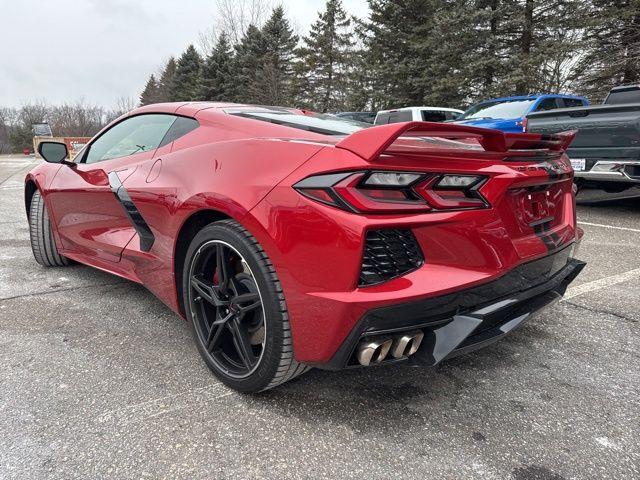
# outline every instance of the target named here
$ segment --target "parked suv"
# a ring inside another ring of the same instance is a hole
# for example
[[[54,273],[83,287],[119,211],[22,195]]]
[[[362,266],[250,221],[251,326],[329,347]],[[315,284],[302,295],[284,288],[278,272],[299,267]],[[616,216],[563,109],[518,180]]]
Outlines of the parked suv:
[[[439,107],[407,107],[402,109],[386,110],[378,112],[374,122],[375,125],[383,125],[403,122],[416,121],[441,122],[454,120],[464,113],[462,110]]]
[[[516,96],[493,99],[475,105],[470,108],[458,119],[456,123],[478,127],[495,129],[512,133],[522,133],[526,128],[525,118],[529,113],[554,110],[556,109],[589,106],[587,98],[567,95],[549,95]]]

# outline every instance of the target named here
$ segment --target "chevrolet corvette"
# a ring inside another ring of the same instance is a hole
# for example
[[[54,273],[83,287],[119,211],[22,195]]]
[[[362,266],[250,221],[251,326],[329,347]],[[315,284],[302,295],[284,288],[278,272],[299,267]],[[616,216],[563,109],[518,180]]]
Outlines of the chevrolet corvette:
[[[553,135],[515,134],[454,124],[413,122],[374,126],[297,109],[214,103],[154,104],[130,112],[103,129],[72,159],[65,145],[44,140],[37,149],[45,161],[28,173],[25,182],[25,205],[35,260],[44,267],[61,267],[77,261],[143,285],[191,325],[198,350],[211,371],[228,386],[242,392],[259,392],[279,385],[314,367],[333,370],[399,363],[426,367],[490,344],[504,337],[537,311],[559,299],[585,265],[574,256],[583,232],[577,227],[571,164],[565,153],[576,132]]]

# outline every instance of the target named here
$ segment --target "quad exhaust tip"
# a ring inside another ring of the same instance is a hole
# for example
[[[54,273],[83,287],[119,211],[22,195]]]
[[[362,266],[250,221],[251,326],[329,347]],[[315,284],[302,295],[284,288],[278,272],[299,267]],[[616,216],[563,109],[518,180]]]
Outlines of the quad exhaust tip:
[[[398,359],[415,354],[419,348],[424,336],[422,331],[417,330],[399,335],[394,337],[383,337],[371,339],[366,339],[360,342],[357,349],[357,359],[360,364],[364,366],[368,366],[373,363],[380,363],[387,358],[390,353],[393,358]]]
[[[413,331],[394,338],[392,349],[392,356],[397,359],[410,356],[416,353],[420,346],[424,337],[424,333],[421,331]]]
[[[360,343],[357,352],[357,358],[360,364],[364,366],[368,366],[372,363],[380,363],[386,358],[391,348],[393,343],[392,339],[379,338],[381,339],[367,340]]]

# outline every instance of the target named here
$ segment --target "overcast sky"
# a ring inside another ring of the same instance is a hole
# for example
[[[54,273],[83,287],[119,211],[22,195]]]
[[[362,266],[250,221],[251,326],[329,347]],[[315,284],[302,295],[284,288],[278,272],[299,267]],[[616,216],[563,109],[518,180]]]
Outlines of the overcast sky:
[[[159,69],[170,55],[179,55],[189,43],[198,43],[199,32],[207,31],[215,20],[215,0],[0,0],[0,106],[15,106],[32,99],[45,99],[52,104],[84,98],[89,103],[110,107],[122,96],[137,98],[145,83],[149,74]],[[289,16],[296,28],[304,33],[316,18],[318,10],[324,7],[324,0],[282,0]],[[346,9],[354,15],[365,16],[367,11],[366,0],[343,0]]]

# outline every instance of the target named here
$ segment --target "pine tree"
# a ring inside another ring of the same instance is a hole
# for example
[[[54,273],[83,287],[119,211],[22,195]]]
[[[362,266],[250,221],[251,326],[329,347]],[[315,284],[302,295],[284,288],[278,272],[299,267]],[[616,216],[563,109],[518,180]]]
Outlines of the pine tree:
[[[435,0],[407,0],[400,2],[389,0],[369,0],[370,13],[368,21],[364,21],[362,30],[363,40],[366,50],[366,61],[369,73],[373,79],[372,91],[373,95],[372,102],[375,108],[388,108],[420,105],[424,96],[423,86],[416,83],[416,78],[423,73],[424,65],[424,58],[419,58],[416,54],[416,36],[420,33],[419,28],[428,24],[435,7]],[[421,40],[422,57],[428,56],[426,37]]]
[[[169,87],[169,97],[171,101],[194,101],[199,99],[200,88],[202,76],[202,61],[201,57],[192,44],[188,47],[177,62],[175,75]]]
[[[169,90],[174,78],[176,70],[176,62],[174,57],[170,57],[165,66],[161,74],[160,78],[158,82],[158,102],[170,102],[170,97]]]
[[[500,89],[502,94],[517,94],[544,93],[561,88],[563,83],[562,72],[557,71],[557,63],[561,64],[577,55],[579,45],[571,33],[581,28],[585,2],[581,0],[504,0],[503,28],[501,34],[509,68],[504,68],[498,83],[502,84]]]
[[[304,46],[298,51],[303,65],[302,72],[307,77],[304,82],[297,83],[306,83],[306,91],[302,92],[301,104],[308,104],[313,108],[322,112],[338,111],[344,109],[346,102],[345,96],[348,83],[349,64],[353,51],[351,20],[347,15],[340,0],[327,0],[325,10],[319,14],[318,20],[312,25],[308,36],[304,37]]]
[[[504,13],[504,3],[500,0],[450,0],[432,2],[431,15],[416,28],[416,33],[409,37],[409,54],[417,59],[417,63],[409,66],[418,70],[412,74],[416,77],[410,81],[416,95],[420,95],[422,104],[460,108],[480,98],[484,99],[496,96],[498,88],[497,79],[501,78],[507,65],[505,61],[504,40],[501,35],[501,23]]]
[[[160,102],[159,101],[159,85],[156,79],[154,74],[151,74],[143,91],[140,96],[140,106],[143,106]]]
[[[258,83],[257,78],[261,68],[263,59],[266,53],[266,45],[261,30],[254,25],[249,25],[239,44],[235,46],[236,53],[233,64],[232,73],[235,83],[233,91],[234,102],[259,104],[262,97],[263,96]]]
[[[261,60],[256,85],[260,94],[259,103],[270,105],[290,105],[292,101],[292,89],[293,61],[298,40],[285,16],[283,6],[278,6],[273,11],[271,16],[267,21],[261,31],[264,47],[264,53]]]
[[[231,101],[233,94],[233,84],[234,80],[231,73],[233,59],[231,47],[228,36],[223,32],[219,37],[217,42],[211,53],[206,60],[203,69],[203,76],[199,95],[202,100],[215,101]]]
[[[593,101],[603,99],[612,86],[640,82],[640,0],[593,0],[588,15],[584,38],[586,50],[585,55],[578,64],[574,77],[579,91],[583,94],[591,96]]]

